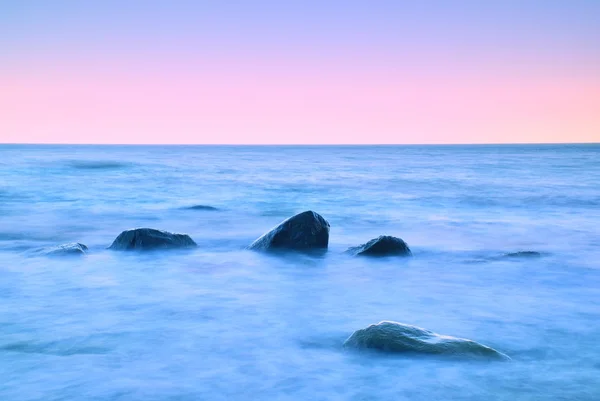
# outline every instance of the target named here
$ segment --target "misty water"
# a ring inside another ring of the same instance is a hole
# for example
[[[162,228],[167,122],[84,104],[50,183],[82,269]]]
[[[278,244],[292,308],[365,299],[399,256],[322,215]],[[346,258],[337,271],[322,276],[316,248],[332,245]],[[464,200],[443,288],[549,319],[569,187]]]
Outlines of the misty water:
[[[0,400],[181,400],[597,400],[600,396],[600,145],[343,147],[41,146],[1,145],[0,152]],[[341,346],[354,331],[387,319],[479,342],[510,356],[510,361],[358,351]],[[271,255],[244,249],[255,239],[286,218],[306,210],[318,211],[331,225],[329,251],[321,256],[299,254]],[[115,252],[106,249],[121,231],[135,227],[148,227],[188,234],[199,244],[195,249],[154,252]],[[343,251],[383,234],[399,236],[411,246],[413,258],[354,258]],[[35,250],[77,241],[90,247],[84,257],[45,257]],[[503,254],[521,251],[540,251],[541,257],[505,258]]]

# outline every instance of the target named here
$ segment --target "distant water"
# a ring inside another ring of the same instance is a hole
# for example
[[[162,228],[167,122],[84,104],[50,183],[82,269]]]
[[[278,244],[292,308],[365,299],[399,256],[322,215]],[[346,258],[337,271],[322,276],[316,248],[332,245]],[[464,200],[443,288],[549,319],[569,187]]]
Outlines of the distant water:
[[[0,401],[100,400],[149,401],[228,400],[598,400],[600,396],[600,145],[343,147],[34,146],[0,145]],[[353,352],[341,346],[353,331],[383,320],[392,320],[479,342],[510,355],[511,362],[461,360],[438,357]],[[243,248],[286,217],[311,208],[331,223],[330,250],[324,257],[262,255]],[[200,246],[193,251],[144,254],[111,252],[105,249],[122,230],[134,227],[150,227],[189,234]],[[342,251],[382,234],[400,236],[412,247],[412,259],[378,260],[351,257]],[[32,256],[32,250],[77,241],[90,247],[86,257],[62,259]],[[503,253],[541,251],[540,258],[502,258]]]

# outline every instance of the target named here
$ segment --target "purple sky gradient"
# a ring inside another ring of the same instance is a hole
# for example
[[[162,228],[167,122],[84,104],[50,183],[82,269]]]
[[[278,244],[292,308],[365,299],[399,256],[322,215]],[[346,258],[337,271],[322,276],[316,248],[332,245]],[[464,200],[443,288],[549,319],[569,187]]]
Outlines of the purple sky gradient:
[[[200,143],[232,144],[493,143],[600,142],[600,1],[441,1],[407,2],[397,1],[245,2],[159,1],[46,2],[25,0],[0,6],[0,143]]]

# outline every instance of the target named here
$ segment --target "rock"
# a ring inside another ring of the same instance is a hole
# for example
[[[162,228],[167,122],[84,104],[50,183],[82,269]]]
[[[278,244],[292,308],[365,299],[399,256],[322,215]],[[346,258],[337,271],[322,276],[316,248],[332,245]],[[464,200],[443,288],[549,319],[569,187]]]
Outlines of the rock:
[[[113,161],[91,160],[74,160],[70,162],[71,166],[77,169],[93,170],[97,170],[118,169],[124,168],[130,166],[126,163],[124,163],[117,161]]]
[[[80,243],[67,243],[51,248],[46,248],[41,250],[36,253],[41,254],[47,256],[81,256],[86,254],[89,248],[85,245]]]
[[[287,219],[271,230],[253,242],[248,249],[265,251],[274,250],[292,250],[303,251],[319,249],[324,251],[328,247],[330,224],[320,215],[312,211],[306,211]]]
[[[491,348],[471,340],[442,335],[418,327],[391,321],[383,321],[379,323],[371,325],[364,329],[356,330],[345,342],[343,346],[360,349],[373,349],[393,353],[405,353],[409,352],[431,354],[444,354],[462,356],[476,356],[503,359],[509,359],[507,356]]]
[[[220,210],[217,208],[212,206],[206,205],[192,205],[194,206],[185,207],[182,209],[190,210],[194,210],[211,211],[215,211]]]
[[[177,234],[149,228],[138,228],[124,231],[116,238],[108,249],[115,250],[147,250],[162,249],[185,248],[194,247],[198,245],[186,234]]]
[[[538,258],[542,256],[541,253],[534,251],[520,251],[518,252],[508,253],[503,256],[503,257],[508,258]]]
[[[373,239],[362,245],[348,249],[348,252],[356,256],[372,256],[376,257],[391,256],[411,256],[412,254],[407,244],[402,239],[391,236],[380,236],[377,238]]]

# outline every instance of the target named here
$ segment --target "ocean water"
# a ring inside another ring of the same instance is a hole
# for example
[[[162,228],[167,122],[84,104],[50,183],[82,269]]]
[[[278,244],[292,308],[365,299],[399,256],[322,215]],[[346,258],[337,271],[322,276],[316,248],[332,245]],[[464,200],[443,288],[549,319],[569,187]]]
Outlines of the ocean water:
[[[45,146],[1,145],[0,156],[0,400],[174,400],[600,400],[600,145],[295,147],[91,146]],[[445,334],[475,340],[511,356],[508,362],[352,351],[341,346],[353,331],[383,320],[393,320]],[[252,241],[284,219],[303,210],[315,210],[331,223],[329,252],[321,257],[294,254],[271,256],[243,249]],[[200,246],[190,251],[122,253],[105,250],[122,230],[135,227],[148,227],[189,234]],[[411,259],[355,259],[342,251],[382,234],[402,237],[414,251]],[[77,241],[88,245],[90,254],[79,258],[50,258],[33,254],[36,249]],[[501,258],[506,252],[539,251],[541,258]],[[193,205],[210,205],[218,210],[188,210]]]

